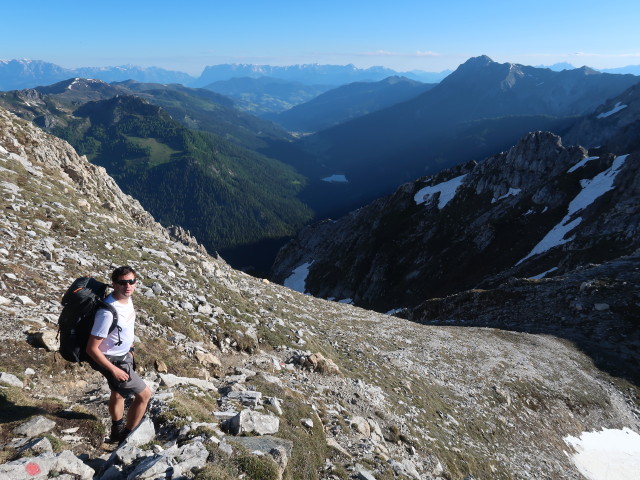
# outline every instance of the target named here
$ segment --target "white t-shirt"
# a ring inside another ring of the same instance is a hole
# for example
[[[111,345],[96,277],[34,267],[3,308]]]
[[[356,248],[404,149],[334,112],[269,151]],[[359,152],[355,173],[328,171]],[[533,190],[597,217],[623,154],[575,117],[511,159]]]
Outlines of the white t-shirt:
[[[130,297],[125,305],[115,300],[111,294],[104,301],[114,307],[116,311],[118,320],[117,324],[120,328],[119,337],[117,327],[110,333],[108,332],[113,320],[113,316],[111,312],[105,309],[99,309],[96,313],[92,330],[91,335],[104,338],[99,348],[102,353],[106,355],[118,356],[126,354],[129,350],[134,341],[134,331],[135,313],[132,301]],[[122,341],[121,345],[117,346],[118,338]]]

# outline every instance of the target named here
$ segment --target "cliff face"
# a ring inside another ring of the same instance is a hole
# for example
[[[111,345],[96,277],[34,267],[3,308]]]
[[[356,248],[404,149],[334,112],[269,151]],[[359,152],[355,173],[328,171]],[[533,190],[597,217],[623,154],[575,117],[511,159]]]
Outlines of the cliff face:
[[[355,304],[382,310],[415,306],[426,299],[451,294],[482,284],[493,284],[510,276],[531,277],[550,271],[547,275],[560,275],[586,263],[605,261],[634,251],[638,246],[638,197],[639,161],[636,155],[589,154],[582,147],[565,147],[557,136],[542,131],[527,135],[509,151],[493,156],[478,164],[469,164],[401,186],[394,194],[335,221],[326,221],[308,228],[282,249],[274,265],[272,279],[284,283],[298,265],[310,264],[304,287],[307,292],[325,298],[352,299]]]
[[[210,478],[311,479],[368,478],[435,479],[491,478],[580,479],[580,461],[574,448],[586,432],[622,434],[627,444],[639,437],[640,423],[636,385],[598,370],[590,357],[566,341],[549,336],[470,327],[431,326],[304,295],[233,270],[221,260],[207,255],[186,232],[173,228],[171,237],[97,168],[75,154],[68,145],[0,110],[0,469],[0,478],[47,478],[55,476],[89,479],[140,478]],[[140,282],[133,300],[136,308],[136,355],[139,371],[154,393],[144,426],[118,450],[101,443],[109,425],[106,402],[110,395],[101,376],[88,367],[64,362],[56,352],[56,322],[62,306],[57,303],[68,285],[79,275],[92,274],[105,281],[113,267],[126,262],[138,269]],[[618,315],[616,299],[632,288],[632,275],[614,283],[577,281],[580,303],[570,304],[586,313],[609,302],[611,316]],[[444,318],[457,311],[471,317],[474,305],[487,305],[485,319],[500,321],[524,306],[499,302],[499,296],[477,299],[471,291],[468,298],[454,297],[440,309]],[[549,288],[543,295],[567,299],[571,291],[553,288],[555,279],[541,281]],[[634,365],[638,348],[627,351],[623,362]],[[417,207],[437,209],[443,195]],[[518,286],[525,300],[536,281]],[[617,461],[608,472],[627,466]]]

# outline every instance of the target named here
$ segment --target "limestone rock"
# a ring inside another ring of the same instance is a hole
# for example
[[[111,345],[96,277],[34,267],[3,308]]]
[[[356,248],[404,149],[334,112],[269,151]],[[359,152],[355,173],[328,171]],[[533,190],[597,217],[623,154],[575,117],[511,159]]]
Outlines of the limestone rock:
[[[55,421],[50,420],[45,417],[41,416],[36,416],[24,423],[15,428],[13,431],[15,434],[29,437],[33,437],[40,435],[49,431],[53,429],[56,425]]]
[[[258,435],[265,435],[274,434],[279,431],[279,420],[276,416],[263,414],[247,409],[245,409],[229,420],[228,425],[229,431],[234,435],[239,435],[245,433],[254,433]]]
[[[53,452],[53,447],[49,439],[45,437],[38,438],[34,438],[29,441],[23,446],[18,450],[22,453],[30,450],[32,452],[38,454],[40,453]]]
[[[185,377],[181,377],[171,374],[160,374],[162,384],[168,387],[173,387],[179,385],[192,385],[196,386],[205,390],[217,390],[216,386],[212,383],[208,381],[200,379],[194,378]]]
[[[364,417],[356,416],[350,419],[350,426],[361,434],[366,438],[369,438],[371,435],[371,429],[368,421]]]
[[[70,450],[66,450],[57,455],[46,453],[36,457],[26,457],[0,465],[0,478],[9,480],[48,479],[53,472],[62,479],[65,474],[79,480],[90,480],[93,478],[95,471],[80,460]]]
[[[137,447],[148,443],[154,439],[156,434],[154,425],[150,418],[144,418],[140,424],[130,433],[120,448],[125,447]]]
[[[26,296],[20,295],[16,297],[16,298],[19,303],[26,306],[34,306],[35,304],[35,302],[28,297]]]
[[[258,452],[266,455],[270,455],[278,467],[279,478],[281,478],[287,466],[293,451],[293,442],[268,435],[258,437],[225,437],[224,440],[233,443],[240,444],[248,450],[252,452]]]
[[[46,330],[30,333],[29,338],[29,342],[34,346],[47,349],[49,351],[58,351],[60,347],[60,343],[57,337],[57,332],[52,330]]]
[[[243,405],[251,407],[256,407],[261,403],[262,393],[257,391],[242,391],[238,392],[232,391],[227,394],[226,398],[230,400],[234,400],[238,401]]]
[[[22,388],[24,387],[24,383],[16,376],[12,374],[4,372],[0,372],[0,384],[3,384],[15,387]]]

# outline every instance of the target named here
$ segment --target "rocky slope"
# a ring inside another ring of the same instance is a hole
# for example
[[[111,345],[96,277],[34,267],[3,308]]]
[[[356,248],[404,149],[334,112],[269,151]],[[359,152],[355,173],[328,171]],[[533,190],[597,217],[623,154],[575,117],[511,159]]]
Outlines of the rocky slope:
[[[640,430],[637,390],[633,385],[599,371],[588,357],[567,341],[548,336],[469,327],[430,326],[307,296],[233,270],[223,260],[207,256],[187,232],[163,229],[130,197],[124,195],[104,172],[76,155],[69,145],[0,110],[0,461],[0,478],[192,478],[419,479],[582,478],[569,436],[606,429],[622,429],[630,435]],[[105,280],[113,267],[127,262],[135,266],[142,280],[134,301],[138,310],[137,351],[139,370],[155,393],[145,422],[127,443],[116,450],[102,443],[107,418],[105,382],[87,367],[65,363],[54,351],[60,295],[76,276],[89,273]]]
[[[278,254],[271,277],[279,283],[293,280],[292,272],[304,265],[307,271],[303,287],[306,292],[325,298],[349,299],[356,304],[385,311],[396,308],[413,307],[427,298],[439,297],[480,285],[496,285],[511,276],[524,277],[561,275],[589,262],[604,262],[635,251],[638,247],[640,177],[638,156],[588,152],[580,147],[564,146],[560,138],[550,133],[536,132],[525,136],[514,148],[478,163],[472,162],[402,186],[394,193],[335,221],[328,220],[306,228]]]
[[[601,147],[618,154],[622,154],[640,149],[640,137],[637,133],[640,122],[640,82],[621,94],[610,99],[591,114],[584,118],[569,130],[564,137],[570,143],[583,145],[588,148]]]

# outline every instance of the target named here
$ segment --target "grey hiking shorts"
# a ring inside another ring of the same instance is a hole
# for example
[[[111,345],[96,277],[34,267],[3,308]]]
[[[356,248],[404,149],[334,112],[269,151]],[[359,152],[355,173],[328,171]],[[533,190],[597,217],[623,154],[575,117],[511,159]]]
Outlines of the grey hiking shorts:
[[[136,395],[142,392],[147,386],[141,378],[135,371],[133,365],[133,359],[131,354],[129,353],[123,356],[107,356],[107,359],[113,364],[129,374],[129,380],[122,382],[117,381],[109,372],[100,371],[107,379],[110,390],[118,393],[125,398],[132,394]]]

